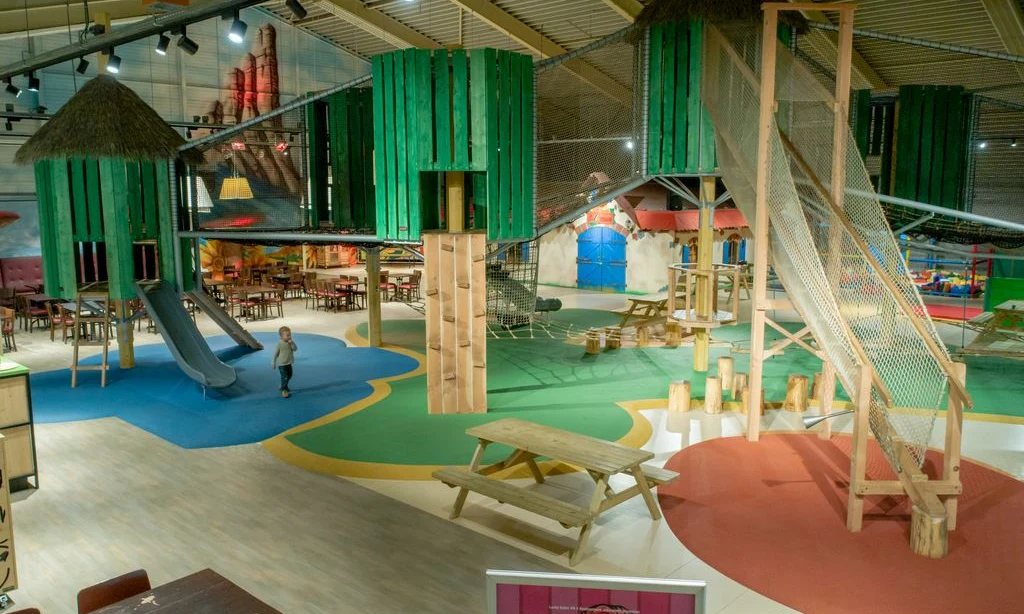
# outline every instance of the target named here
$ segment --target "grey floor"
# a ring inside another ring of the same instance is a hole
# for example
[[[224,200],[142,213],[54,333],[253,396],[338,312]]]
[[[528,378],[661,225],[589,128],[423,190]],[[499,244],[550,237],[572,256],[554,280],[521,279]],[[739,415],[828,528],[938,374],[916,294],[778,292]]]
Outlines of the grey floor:
[[[78,589],[136,568],[146,568],[156,585],[209,566],[285,613],[483,613],[485,592],[484,572],[489,568],[564,571],[564,568],[344,480],[312,473],[279,461],[257,445],[199,450],[184,450],[115,418],[98,420],[38,426],[37,437],[42,489],[14,494],[13,517],[20,588],[11,594],[19,607],[37,606],[46,614],[73,613]]]

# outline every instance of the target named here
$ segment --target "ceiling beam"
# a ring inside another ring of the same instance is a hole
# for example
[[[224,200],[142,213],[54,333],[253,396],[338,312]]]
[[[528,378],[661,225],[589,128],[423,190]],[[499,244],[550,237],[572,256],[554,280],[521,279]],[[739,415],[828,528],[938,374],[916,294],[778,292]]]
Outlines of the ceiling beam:
[[[855,85],[865,86],[875,89],[882,89],[887,87],[887,83],[862,56],[855,48],[852,57],[852,77],[860,82]],[[826,52],[828,58],[838,57],[837,34],[829,33],[818,30],[814,30],[806,35],[811,40],[811,44]],[[800,10],[801,14],[808,20],[818,23],[832,23],[821,10]],[[788,0],[792,3],[796,0]]]
[[[19,34],[24,37],[26,33],[39,34],[57,30],[66,31],[70,23],[72,28],[84,25],[85,15],[84,4],[72,2],[70,7],[65,3],[28,6],[27,11],[24,6],[0,9],[0,35]],[[89,14],[94,16],[99,12],[106,12],[112,21],[150,17],[153,13],[137,0],[92,0],[89,4]]]
[[[442,47],[438,42],[405,25],[382,12],[373,8],[369,8],[362,2],[358,0],[320,0],[318,4],[320,8],[345,21],[398,48],[422,48],[433,49]]]
[[[603,0],[606,5],[617,13],[631,23],[635,22],[637,17],[644,7],[638,0]]]
[[[1006,49],[1010,53],[1016,55],[1024,55],[1024,12],[1017,0],[982,0],[982,4]],[[1024,65],[1017,64],[1016,69],[1020,77],[1024,81]]]
[[[487,0],[450,0],[487,24],[517,41],[529,50],[545,58],[567,54],[567,50],[494,4]],[[633,92],[582,60],[575,59],[562,63],[563,67],[607,96],[623,104],[632,105]]]

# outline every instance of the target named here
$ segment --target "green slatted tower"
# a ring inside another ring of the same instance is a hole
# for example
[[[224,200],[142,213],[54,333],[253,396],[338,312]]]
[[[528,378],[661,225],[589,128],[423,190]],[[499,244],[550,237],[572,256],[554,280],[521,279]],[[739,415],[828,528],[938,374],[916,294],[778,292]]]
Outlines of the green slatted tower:
[[[192,283],[189,275],[178,281],[175,271],[174,231],[170,195],[170,166],[184,140],[130,89],[104,74],[87,83],[61,110],[18,150],[15,160],[21,164],[34,163],[35,170],[45,291],[49,296],[74,301],[81,286],[94,282],[104,282],[111,301],[116,303],[121,368],[134,367],[132,328],[125,301],[136,297],[135,282],[145,273],[176,285]]]

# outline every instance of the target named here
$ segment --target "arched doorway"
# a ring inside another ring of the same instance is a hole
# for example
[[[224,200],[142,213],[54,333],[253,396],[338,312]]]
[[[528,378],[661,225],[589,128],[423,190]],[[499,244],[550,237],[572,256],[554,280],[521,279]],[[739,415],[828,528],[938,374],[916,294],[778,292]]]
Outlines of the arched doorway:
[[[614,228],[606,226],[593,226],[579,235],[577,241],[577,286],[582,289],[624,292],[626,284],[626,237],[618,233]]]

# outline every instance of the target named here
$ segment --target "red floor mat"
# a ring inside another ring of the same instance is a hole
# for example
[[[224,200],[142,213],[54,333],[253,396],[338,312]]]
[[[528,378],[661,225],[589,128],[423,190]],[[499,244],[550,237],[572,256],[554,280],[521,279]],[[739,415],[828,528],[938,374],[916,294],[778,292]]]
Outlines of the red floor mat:
[[[960,321],[968,320],[984,312],[981,308],[959,305],[937,304],[926,304],[925,307],[931,317],[936,319]]]

